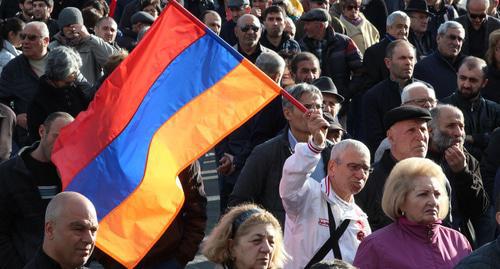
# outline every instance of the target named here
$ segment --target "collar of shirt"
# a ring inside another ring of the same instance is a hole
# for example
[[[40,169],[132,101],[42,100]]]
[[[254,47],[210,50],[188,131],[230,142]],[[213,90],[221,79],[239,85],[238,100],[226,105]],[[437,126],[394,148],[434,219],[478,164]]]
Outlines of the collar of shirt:
[[[333,190],[331,186],[330,181],[327,175],[321,182],[321,190],[327,202],[333,205],[337,205],[340,210],[341,214],[340,219],[344,219],[359,220],[366,218],[366,214],[356,205],[353,197],[349,203],[340,198]]]

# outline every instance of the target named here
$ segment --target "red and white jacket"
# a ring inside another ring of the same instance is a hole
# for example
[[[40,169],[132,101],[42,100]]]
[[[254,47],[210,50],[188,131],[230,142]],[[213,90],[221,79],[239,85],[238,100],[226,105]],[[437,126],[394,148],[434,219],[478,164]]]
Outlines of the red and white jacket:
[[[337,228],[345,219],[351,219],[347,229],[340,238],[339,243],[342,259],[347,262],[352,263],[361,240],[371,232],[366,214],[353,201],[347,202],[336,195],[331,186],[327,176],[319,183],[310,177],[320,159],[320,150],[310,143],[296,143],[294,154],[289,157],[284,164],[283,173],[279,188],[280,194],[286,213],[284,241],[286,251],[293,259],[288,262],[284,268],[297,269],[303,269],[330,236],[328,212],[328,208],[326,203],[330,203]],[[324,260],[333,260],[334,256],[331,250]]]

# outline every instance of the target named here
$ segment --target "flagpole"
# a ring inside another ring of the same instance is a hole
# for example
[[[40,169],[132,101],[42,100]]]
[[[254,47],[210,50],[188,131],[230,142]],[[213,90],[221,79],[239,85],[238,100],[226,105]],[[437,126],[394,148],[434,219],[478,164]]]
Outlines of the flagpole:
[[[304,113],[306,113],[308,110],[305,106],[296,99],[285,90],[282,87],[281,90],[281,94],[287,99],[301,111]]]

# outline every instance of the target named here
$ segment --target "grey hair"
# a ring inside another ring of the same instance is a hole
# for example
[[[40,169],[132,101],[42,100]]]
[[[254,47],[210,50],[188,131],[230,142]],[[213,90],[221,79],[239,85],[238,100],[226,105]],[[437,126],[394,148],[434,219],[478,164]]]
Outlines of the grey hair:
[[[370,152],[366,145],[363,143],[357,140],[351,139],[346,139],[339,142],[332,148],[330,156],[330,160],[335,160],[337,161],[341,159],[341,157],[347,149],[353,149],[358,152],[366,156],[370,159]]]
[[[308,93],[313,95],[317,95],[321,97],[323,100],[321,92],[316,86],[306,83],[300,83],[295,85],[291,86],[286,89],[289,94],[296,99],[300,99],[303,94]],[[283,97],[282,100],[282,104],[283,108],[287,108],[290,109],[294,106],[287,98]]]
[[[49,52],[48,55],[45,73],[50,80],[63,80],[73,73],[77,72],[78,73],[82,65],[82,61],[80,56],[74,49],[64,46],[59,46]]]
[[[402,104],[403,103],[410,101],[410,92],[415,89],[418,88],[424,88],[435,97],[435,93],[434,89],[430,87],[426,84],[422,82],[418,81],[410,84],[409,84],[403,88],[401,95]]]
[[[255,16],[251,14],[244,14],[244,15],[240,17],[237,21],[237,25],[238,27],[242,27],[245,25],[242,25],[244,19],[247,18],[253,18],[254,21],[256,21],[259,27],[262,28],[262,26],[259,19]]]
[[[459,23],[455,21],[446,21],[439,26],[438,31],[437,30],[438,35],[445,35],[449,29],[456,29],[460,30],[465,36],[465,30],[463,26]]]
[[[447,109],[452,111],[457,114],[461,115],[463,119],[463,114],[461,110],[458,108],[452,105],[448,104],[439,104],[434,108],[430,110],[430,112],[432,119],[428,122],[428,126],[432,129],[434,130],[438,130],[439,128],[439,123],[440,116],[442,111]]]
[[[40,33],[40,34],[42,38],[49,37],[49,31],[47,26],[46,23],[39,21],[31,21],[33,22],[28,22],[25,26],[25,28],[29,26],[33,25],[33,27],[37,28]]]
[[[397,19],[403,19],[407,22],[410,22],[410,18],[405,12],[401,11],[397,10],[399,11],[395,11],[389,15],[388,16],[386,20],[386,26],[391,26],[395,23]]]
[[[279,74],[283,74],[286,64],[283,58],[275,52],[273,51],[268,51],[270,52],[265,52],[260,54],[255,63],[256,66],[269,76],[272,76],[279,73]]]

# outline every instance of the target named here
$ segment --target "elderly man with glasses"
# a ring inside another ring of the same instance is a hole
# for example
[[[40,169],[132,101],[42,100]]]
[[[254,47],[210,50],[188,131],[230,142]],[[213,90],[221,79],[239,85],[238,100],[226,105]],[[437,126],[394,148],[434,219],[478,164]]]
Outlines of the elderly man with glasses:
[[[22,54],[10,61],[4,68],[0,78],[0,101],[7,105],[11,106],[16,114],[17,121],[17,125],[14,137],[14,141],[18,147],[26,146],[32,143],[28,137],[27,130],[27,114],[28,107],[37,92],[38,86],[38,80],[45,72],[45,68],[47,60],[47,49],[49,42],[49,31],[47,25],[43,22],[35,21],[27,24],[20,35],[22,42]]]
[[[488,39],[491,32],[500,28],[500,20],[487,15],[487,10],[490,4],[489,0],[467,0],[466,4],[467,14],[456,19],[456,21],[463,25],[465,32],[465,37],[462,51],[465,55],[476,56],[474,57],[484,58],[488,45]]]
[[[310,177],[320,163],[321,157],[327,141],[326,137],[328,124],[319,110],[310,110],[303,115],[311,135],[308,140],[295,145],[294,152],[286,161],[283,168],[283,174],[279,187],[279,191],[286,213],[285,231],[284,236],[286,251],[294,258],[284,266],[292,269],[309,268],[314,264],[323,260],[340,259],[351,263],[360,243],[371,231],[366,214],[354,203],[354,195],[361,191],[366,183],[370,172],[370,154],[368,148],[361,142],[350,139],[341,141],[334,146],[331,152],[326,176],[319,182]]]

